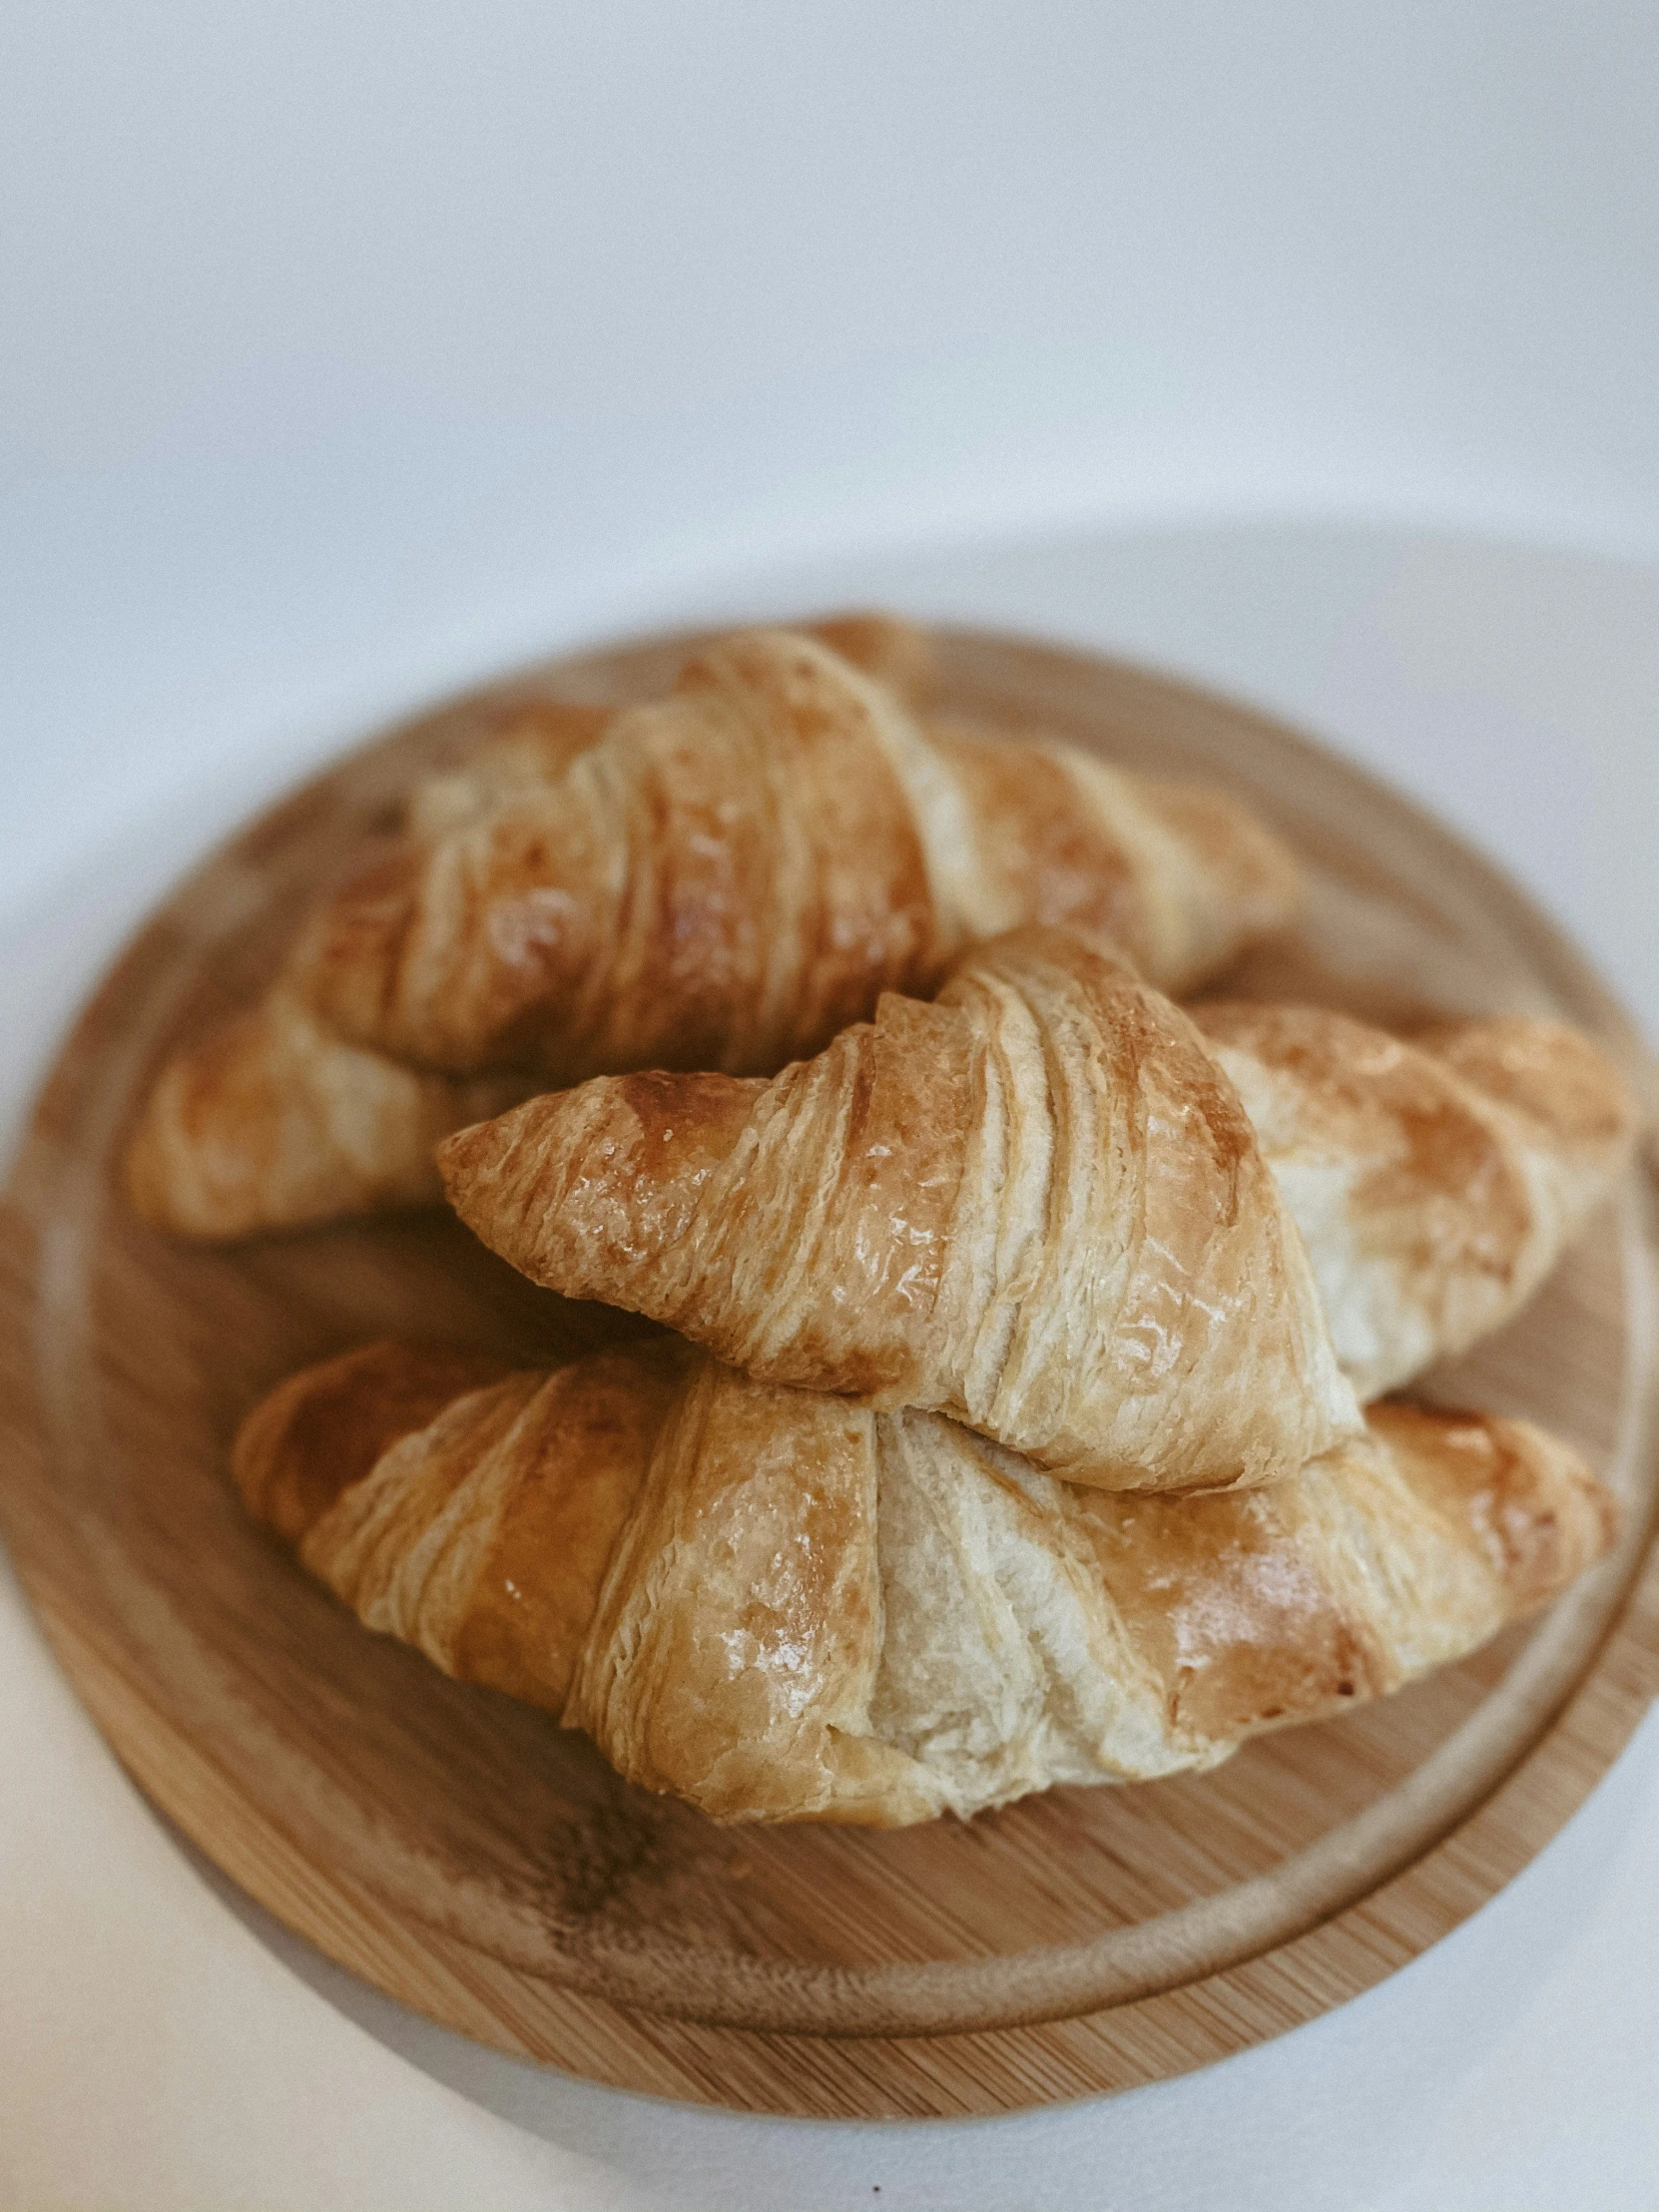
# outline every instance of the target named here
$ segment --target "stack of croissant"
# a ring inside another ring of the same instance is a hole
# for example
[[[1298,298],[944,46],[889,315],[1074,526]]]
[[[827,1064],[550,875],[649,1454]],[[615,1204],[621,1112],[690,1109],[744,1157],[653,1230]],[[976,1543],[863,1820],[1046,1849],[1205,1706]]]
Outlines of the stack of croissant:
[[[1336,1713],[1459,1656],[1559,1592],[1611,1543],[1613,1502],[1570,1448],[1525,1421],[1415,1407],[1384,1395],[1512,1316],[1622,1173],[1636,1121],[1619,1072],[1577,1032],[1519,1016],[1456,1023],[1402,1040],[1326,1009],[1216,1001],[1176,1005],[1295,914],[1296,864],[1246,809],[1218,792],[1141,780],[1049,740],[1016,741],[927,716],[925,640],[869,618],[719,640],[646,706],[521,710],[462,767],[413,793],[400,851],[311,913],[263,1004],[162,1071],[130,1149],[129,1186],[140,1211],[177,1234],[231,1236],[444,1196],[482,1241],[537,1284],[644,1316],[655,1332],[547,1371],[433,1346],[374,1344],[291,1377],[243,1423],[233,1467],[245,1500],[369,1627],[407,1640],[450,1674],[532,1701],[589,1733],[623,1776],[729,1819],[895,1824],[978,1811],[1053,1784],[1137,1780],[1213,1765],[1258,1730]]]

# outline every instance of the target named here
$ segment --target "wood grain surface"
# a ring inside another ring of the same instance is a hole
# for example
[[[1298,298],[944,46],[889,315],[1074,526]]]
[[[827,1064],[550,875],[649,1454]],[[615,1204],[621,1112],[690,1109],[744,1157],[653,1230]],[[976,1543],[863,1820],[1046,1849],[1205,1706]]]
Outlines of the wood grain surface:
[[[411,775],[465,750],[483,695],[383,738],[267,815],[191,877],[132,945],[85,1014],[49,1080],[14,1172],[4,1215],[3,1522],[34,1604],[78,1689],[136,1780],[236,1881],[332,1956],[422,2011],[491,2044],[633,2089],[757,2110],[858,2116],[987,2112],[1141,2083],[1213,2060],[1318,2014],[1395,1969],[1489,1898],[1560,1827],[1623,1744],[1659,1683],[1659,1570],[1649,1549],[1655,1494],[1655,1220],[1644,1168],[1515,1326],[1424,1385],[1424,1396],[1536,1416],[1585,1447],[1626,1504],[1619,1552],[1538,1624],[1365,1712],[1260,1740],[1215,1772],[1142,1787],[1058,1790],[984,1817],[888,1834],[827,1829],[726,1830],[620,1783],[587,1743],[526,1706],[447,1681],[410,1650],[367,1634],[241,1513],[225,1471],[239,1417],[277,1378],[348,1344],[402,1332],[536,1355],[605,1339],[619,1319],[533,1291],[438,1213],[203,1250],[147,1232],[123,1208],[114,1167],[153,1068],[272,972],[302,899],[384,837]],[[1112,663],[978,633],[941,637],[942,704],[1012,730],[1042,726],[1137,767],[1204,776],[1246,793],[1301,850],[1315,887],[1302,937],[1255,958],[1229,988],[1321,1000],[1386,1019],[1499,1009],[1560,1013],[1647,1074],[1620,1009],[1550,924],[1482,860],[1392,794],[1301,738],[1227,703]],[[492,689],[594,700],[647,695],[673,673],[685,639],[570,660]]]

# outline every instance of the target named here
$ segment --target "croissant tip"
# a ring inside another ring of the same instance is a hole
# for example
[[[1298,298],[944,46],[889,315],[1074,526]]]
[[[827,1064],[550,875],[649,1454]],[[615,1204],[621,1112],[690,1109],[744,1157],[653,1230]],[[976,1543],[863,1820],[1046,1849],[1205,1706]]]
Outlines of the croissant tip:
[[[497,1116],[477,1121],[443,1138],[435,1145],[433,1155],[444,1200],[461,1221],[493,1249],[500,1249],[504,1233],[498,1218],[502,1212],[502,1196],[510,1161],[545,1101],[540,1096]]]
[[[385,1338],[352,1348],[297,1372],[269,1391],[243,1418],[232,1447],[230,1472],[249,1510],[287,1542],[297,1544],[343,1490],[367,1473],[385,1448],[428,1422],[453,1399],[491,1386],[513,1373],[511,1362],[473,1348]]]
[[[474,1123],[439,1140],[434,1149],[434,1157],[446,1198],[456,1206],[473,1173],[497,1148],[493,1140],[501,1116]]]
[[[178,1238],[207,1243],[237,1238],[260,1226],[249,1192],[253,1177],[246,1160],[247,1101],[235,1085],[236,1062],[246,1023],[235,1020],[212,1034],[204,1043],[169,1060],[154,1080],[117,1168],[119,1184],[131,1212],[148,1227]],[[229,1122],[229,1143],[221,1134]]]

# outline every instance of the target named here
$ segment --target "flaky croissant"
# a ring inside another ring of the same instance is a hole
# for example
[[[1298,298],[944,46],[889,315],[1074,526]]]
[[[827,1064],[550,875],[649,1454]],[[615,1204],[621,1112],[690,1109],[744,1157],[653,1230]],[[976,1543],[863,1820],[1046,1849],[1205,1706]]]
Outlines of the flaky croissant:
[[[1517,1313],[1611,1189],[1630,1156],[1639,1121],[1635,1101],[1618,1068],[1581,1033],[1553,1021],[1509,1016],[1437,1026],[1406,1042],[1331,1010],[1230,1002],[1196,1006],[1192,1016],[1241,1096],[1275,1179],[1307,1245],[1341,1364],[1364,1401],[1396,1387],[1437,1360],[1460,1353]]]
[[[963,943],[1026,919],[1070,920],[1111,933],[1155,980],[1183,988],[1216,971],[1249,940],[1287,919],[1297,888],[1293,863],[1247,811],[1221,794],[1135,779],[1067,747],[923,729],[894,693],[804,632],[760,631],[731,637],[695,655],[666,699],[626,710],[552,782],[469,816],[374,870],[331,902],[311,988],[320,1014],[344,1036],[424,1065],[459,1072],[532,1064],[553,1082],[650,1065],[768,1073],[868,1013],[883,988],[927,990]]]
[[[451,1203],[478,1235],[535,1282],[650,1315],[758,1379],[946,1413],[1067,1478],[1108,1487],[1211,1488],[1283,1477],[1362,1425],[1352,1389],[1339,1371],[1307,1257],[1235,1091],[1187,1017],[1103,949],[1066,930],[1025,929],[969,951],[932,1004],[888,994],[875,1016],[772,1081],[653,1074],[605,1079],[535,1101],[446,1141],[438,1153]]]
[[[752,1382],[670,1338],[527,1374],[476,1357],[376,1345],[292,1377],[249,1416],[236,1446],[235,1471],[246,1500],[369,1626],[413,1643],[448,1673],[534,1702],[589,1732],[622,1775],[730,1821],[811,1819],[892,1826],[984,1809],[1056,1783],[1122,1782],[1215,1765],[1254,1732],[1342,1711],[1468,1651],[1566,1586],[1611,1540],[1612,1501],[1565,1447],[1526,1422],[1379,1406],[1365,1435],[1272,1489],[1197,1498],[1118,1497],[1071,1488],[937,1415],[871,1412],[829,1397]]]
[[[764,1084],[714,1076],[610,1078],[538,1099],[439,1148],[451,1202],[483,1240],[539,1284],[647,1313],[762,1379],[948,1413],[1071,1479],[1115,1487],[1213,1487],[1281,1476],[1358,1424],[1349,1382],[1369,1399],[1500,1324],[1527,1298],[1624,1164],[1635,1122],[1621,1076],[1585,1038],[1554,1023],[1506,1018],[1445,1029],[1412,1046],[1328,1010],[1214,1005],[1189,1019],[1071,932],[1022,931],[969,952],[931,1006],[893,997],[817,1059]]]
[[[439,1197],[430,1141],[485,1111],[458,1078],[489,1067],[496,1108],[556,1081],[651,1064],[771,1071],[871,1011],[883,987],[926,989],[961,942],[1028,915],[1101,923],[1170,983],[1196,982],[1288,918],[1297,897],[1294,863],[1247,811],[1218,793],[1125,776],[1063,746],[1020,745],[914,720],[907,705],[927,689],[926,634],[880,617],[842,617],[804,633],[753,633],[696,658],[668,700],[624,712],[534,699],[509,709],[461,768],[423,779],[409,799],[402,851],[310,917],[266,1003],[165,1068],[131,1145],[128,1188],[145,1217],[183,1234],[226,1237]]]

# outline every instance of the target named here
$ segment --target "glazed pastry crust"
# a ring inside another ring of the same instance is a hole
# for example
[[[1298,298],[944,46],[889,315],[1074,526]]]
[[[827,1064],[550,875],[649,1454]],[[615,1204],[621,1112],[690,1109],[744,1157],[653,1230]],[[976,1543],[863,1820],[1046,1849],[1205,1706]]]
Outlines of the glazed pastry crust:
[[[323,1019],[351,1040],[449,1073],[534,1064],[551,1083],[651,1066],[768,1074],[870,1012],[882,989],[929,991],[962,944],[1025,921],[1067,921],[1110,934],[1154,981],[1185,989],[1291,916],[1298,886],[1290,857],[1236,801],[1146,783],[1054,743],[1020,745],[954,728],[925,731],[897,695],[804,632],[758,631],[722,640],[694,656],[665,700],[625,710],[553,781],[470,816],[377,868],[327,907],[311,990]]]
[[[1270,1167],[1307,1244],[1339,1357],[1363,1400],[1395,1388],[1435,1361],[1464,1351],[1518,1312],[1613,1187],[1628,1161],[1638,1126],[1635,1102],[1618,1069],[1587,1038],[1558,1023],[1512,1016],[1437,1027],[1407,1042],[1326,1009],[1229,1003],[1196,1007],[1192,1016],[1244,1101]]]
[[[482,1114],[498,1113],[527,1095],[532,1085],[511,1077],[453,1078],[426,1072],[342,1041],[318,1022],[301,989],[287,978],[257,1007],[218,1030],[202,1045],[169,1061],[153,1086],[124,1158],[128,1199],[142,1218],[176,1234],[213,1240],[310,1224],[343,1214],[435,1204],[442,1196],[433,1150],[439,1139]]]
[[[537,1100],[445,1143],[439,1154],[449,1200],[484,1241],[537,1283],[649,1314],[757,1379],[834,1392],[871,1405],[941,1411],[1071,1479],[1110,1488],[1216,1488],[1282,1477],[1361,1425],[1352,1390],[1338,1370],[1306,1255],[1234,1089],[1185,1016],[1112,956],[1069,931],[1027,929],[971,951],[931,1005],[893,996],[820,1055],[768,1083],[653,1075],[600,1081]]]
[[[771,1083],[657,1074],[598,1082],[534,1101],[440,1149],[451,1202],[484,1240],[538,1283],[649,1313],[758,1378],[946,1413],[1074,1479],[1114,1487],[1218,1487],[1283,1475],[1355,1424],[1345,1387],[1369,1401],[1502,1325],[1532,1293],[1625,1168],[1638,1120],[1620,1071],[1585,1038],[1559,1024],[1509,1017],[1442,1028],[1411,1044],[1327,1009],[1218,1003],[1183,1015],[1070,934],[1025,931],[967,954],[934,1004],[884,998],[875,1019]]]
[[[249,1419],[235,1457],[243,1493],[367,1625],[413,1643],[446,1672],[527,1698],[589,1732],[625,1777],[685,1797],[719,1820],[826,1820],[902,1826],[948,1809],[964,1815],[1059,1782],[1129,1781],[1212,1766],[1257,1731],[1343,1711],[1462,1654],[1563,1589],[1611,1540],[1612,1502],[1567,1448],[1527,1423],[1393,1406],[1376,1408],[1366,1434],[1269,1490],[1176,1500],[1071,1488],[937,1415],[873,1410],[748,1381],[670,1338],[535,1373],[473,1376],[421,1348],[375,1345],[292,1378]]]

